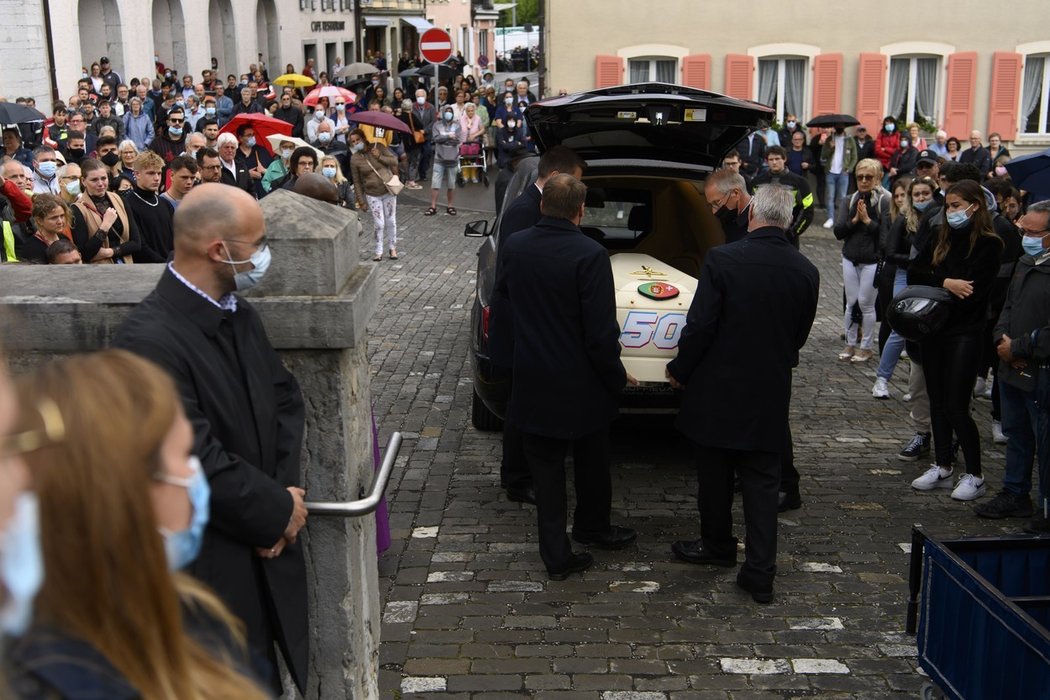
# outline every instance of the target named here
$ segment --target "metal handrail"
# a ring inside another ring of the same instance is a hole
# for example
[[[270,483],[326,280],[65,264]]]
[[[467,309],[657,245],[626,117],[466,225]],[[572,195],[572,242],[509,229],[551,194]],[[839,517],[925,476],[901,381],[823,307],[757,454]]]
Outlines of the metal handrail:
[[[379,469],[375,476],[368,495],[353,501],[343,502],[305,502],[310,516],[321,516],[356,517],[372,513],[378,506],[383,496],[391,474],[402,443],[402,436],[400,432],[394,432],[390,437],[383,460]]]

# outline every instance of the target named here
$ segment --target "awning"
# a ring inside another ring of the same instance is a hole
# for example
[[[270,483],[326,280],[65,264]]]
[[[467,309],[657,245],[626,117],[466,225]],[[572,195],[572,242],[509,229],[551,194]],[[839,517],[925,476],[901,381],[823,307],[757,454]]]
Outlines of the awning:
[[[434,25],[422,17],[401,17],[401,20],[413,26],[417,31],[421,33],[433,28],[434,28]]]
[[[497,12],[501,12],[516,7],[517,3],[515,2],[511,2],[509,3],[497,3],[493,5],[493,10]]]
[[[387,27],[391,25],[391,19],[386,17],[381,17],[365,15],[364,18],[364,23],[366,27]]]

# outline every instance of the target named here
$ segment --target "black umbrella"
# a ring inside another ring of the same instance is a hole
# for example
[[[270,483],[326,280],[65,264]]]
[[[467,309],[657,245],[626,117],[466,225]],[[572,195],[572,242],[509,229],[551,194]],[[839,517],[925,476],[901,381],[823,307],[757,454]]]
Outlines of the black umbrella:
[[[46,119],[45,115],[34,109],[12,102],[0,102],[0,124],[16,124],[28,122],[43,121]]]
[[[826,114],[815,117],[808,122],[807,127],[833,127],[837,125],[852,126],[861,124],[854,116],[845,114]]]
[[[428,64],[423,66],[408,69],[397,75],[402,78],[421,78],[432,79],[434,76],[434,68],[433,64]],[[454,77],[458,72],[455,68],[446,64],[438,64],[439,79],[445,80]]]

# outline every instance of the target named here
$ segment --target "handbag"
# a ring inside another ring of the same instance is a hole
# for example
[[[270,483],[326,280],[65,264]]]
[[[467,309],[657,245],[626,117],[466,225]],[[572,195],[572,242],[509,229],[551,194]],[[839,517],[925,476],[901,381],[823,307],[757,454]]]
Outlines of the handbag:
[[[366,155],[366,160],[373,171],[383,182],[388,192],[392,195],[396,196],[403,190],[404,185],[396,174],[391,174],[389,179],[384,179],[382,175],[381,176]]]
[[[417,144],[424,144],[426,139],[424,130],[419,130],[415,129],[413,117],[410,110],[409,114],[410,128],[411,126],[414,142]]]

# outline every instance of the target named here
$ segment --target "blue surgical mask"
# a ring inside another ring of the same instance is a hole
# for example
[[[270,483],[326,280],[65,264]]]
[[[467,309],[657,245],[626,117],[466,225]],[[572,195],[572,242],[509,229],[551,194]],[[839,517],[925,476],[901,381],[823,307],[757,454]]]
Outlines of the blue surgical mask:
[[[160,531],[164,538],[167,557],[170,570],[175,571],[183,569],[195,560],[199,554],[203,541],[204,531],[209,519],[210,485],[205,475],[200,461],[195,455],[189,458],[189,465],[194,474],[186,479],[178,479],[171,477],[162,477],[162,481],[186,488],[192,511],[190,522],[186,529],[176,532],[171,532],[161,528]]]
[[[243,272],[236,272],[234,277],[235,287],[238,291],[245,291],[254,287],[263,279],[272,259],[268,244],[255,251],[248,260],[234,261],[230,256],[227,247],[227,264],[236,265],[251,263],[253,268]]]
[[[0,537],[0,584],[7,592],[7,599],[0,609],[0,631],[10,635],[19,636],[25,632],[32,620],[33,614],[33,601],[44,580],[44,566],[39,533],[39,507],[36,495],[28,491],[20,494],[15,501],[14,510],[5,530]]]
[[[1043,246],[1043,236],[1022,236],[1022,245],[1025,253],[1034,257],[1038,256],[1044,253],[1045,249]]]
[[[345,111],[346,107],[345,103],[337,103],[336,106],[337,111]]]
[[[53,161],[46,161],[39,163],[38,168],[40,174],[47,178],[53,177],[57,171],[57,164]]]
[[[256,144],[256,140],[254,136],[253,137],[249,137],[247,140],[247,145],[250,147],[254,147]]]
[[[211,117],[215,115],[216,113],[216,108],[214,107],[206,107],[205,109],[205,113],[207,117]]]
[[[290,159],[294,149],[281,149],[281,155],[282,159],[286,160]]]
[[[786,125],[789,130],[793,130],[796,126],[797,122],[790,120],[786,122]]]
[[[884,125],[884,128],[887,133],[893,133],[895,129],[895,124],[891,123],[889,123]]]
[[[448,112],[444,112],[444,117],[445,121],[452,121],[453,117],[454,117],[454,113],[450,111],[446,111]]]
[[[326,166],[321,169],[322,174],[325,178],[332,179],[336,176],[336,168],[332,166]]]
[[[969,222],[970,218],[968,212],[969,206],[967,209],[946,213],[946,220],[949,226],[954,229],[959,229],[964,227]]]
[[[168,131],[169,136],[176,138],[176,139],[182,136],[184,130],[180,127],[169,126]]]
[[[364,150],[364,144],[359,142],[351,145],[350,150],[354,153],[358,153]]]
[[[326,143],[330,142],[332,138],[332,134],[329,132],[321,132],[318,136],[318,140],[322,143]]]
[[[81,195],[81,188],[79,180],[74,180],[65,184],[65,189],[69,195],[75,197]]]
[[[934,200],[930,199],[922,202],[914,201],[912,203],[912,207],[917,211],[921,213],[923,212],[931,205]]]
[[[416,98],[416,100],[417,104],[422,105],[426,104],[426,100],[425,96],[420,96]]]

